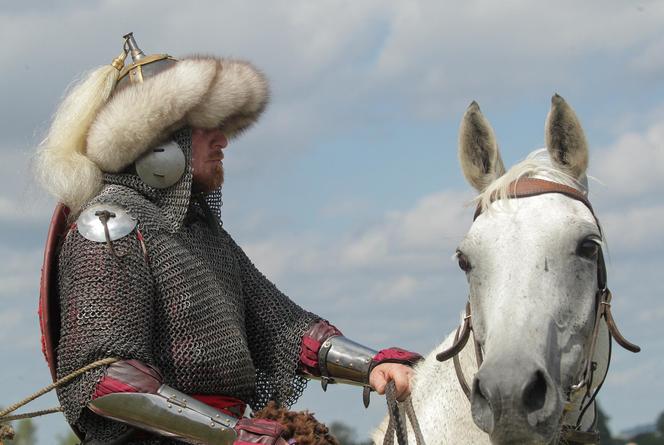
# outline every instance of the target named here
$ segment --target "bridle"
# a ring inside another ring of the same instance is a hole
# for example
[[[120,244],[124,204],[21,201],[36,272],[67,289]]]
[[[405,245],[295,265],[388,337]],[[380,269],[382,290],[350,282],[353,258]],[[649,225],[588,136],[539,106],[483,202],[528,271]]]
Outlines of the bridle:
[[[606,372],[593,392],[592,388],[593,374],[597,365],[593,358],[598,338],[601,318],[605,319],[610,336],[622,347],[632,352],[640,352],[640,347],[626,340],[621,334],[611,313],[611,303],[612,295],[607,286],[607,271],[601,247],[597,255],[597,275],[598,289],[596,293],[594,325],[584,360],[584,367],[577,384],[572,385],[569,389],[567,406],[571,405],[572,396],[586,389],[581,405],[580,414],[575,425],[562,425],[561,436],[568,444],[599,444],[599,433],[596,428],[596,418],[590,431],[582,431],[580,425],[582,419],[587,409],[591,406],[601,387],[606,376]],[[590,211],[599,227],[599,222],[590,203],[585,195],[576,189],[559,183],[537,178],[521,178],[509,184],[506,198],[515,199],[554,193],[562,194],[583,203]],[[459,383],[464,393],[470,401],[471,390],[461,368],[459,353],[466,345],[473,329],[470,302],[467,302],[463,321],[457,329],[451,347],[437,354],[437,360],[443,362],[452,358]],[[483,357],[481,346],[473,336],[474,349],[478,368],[482,365]],[[482,212],[482,208],[479,204],[474,215],[474,221]],[[606,369],[608,373],[610,359],[610,348],[611,342],[609,338],[609,355]],[[493,195],[491,201],[499,199],[498,195]]]

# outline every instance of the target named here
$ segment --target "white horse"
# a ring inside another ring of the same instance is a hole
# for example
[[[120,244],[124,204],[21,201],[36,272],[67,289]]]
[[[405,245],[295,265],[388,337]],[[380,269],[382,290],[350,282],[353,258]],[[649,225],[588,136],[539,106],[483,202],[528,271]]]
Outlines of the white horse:
[[[470,389],[468,397],[463,391],[452,361],[439,362],[435,356],[455,343],[454,332],[416,368],[411,398],[426,445],[591,443],[583,440],[576,442],[560,433],[564,427],[586,432],[592,429],[596,414],[593,403],[587,397],[598,388],[607,371],[610,343],[609,326],[614,337],[619,336],[610,316],[598,319],[598,289],[603,263],[601,256],[602,233],[594,215],[587,205],[562,193],[549,193],[517,199],[507,199],[514,181],[521,178],[539,178],[575,189],[581,195],[587,195],[586,169],[588,164],[588,152],[584,133],[572,108],[556,94],[545,125],[546,148],[537,151],[505,173],[492,128],[474,101],[463,116],[460,130],[459,155],[465,177],[478,192],[478,216],[457,249],[457,257],[469,283],[469,319],[473,321],[471,339],[458,355],[460,366]],[[387,426],[387,418],[372,435],[375,444],[382,444]],[[477,348],[484,360],[478,370]],[[416,443],[411,429],[408,443]]]

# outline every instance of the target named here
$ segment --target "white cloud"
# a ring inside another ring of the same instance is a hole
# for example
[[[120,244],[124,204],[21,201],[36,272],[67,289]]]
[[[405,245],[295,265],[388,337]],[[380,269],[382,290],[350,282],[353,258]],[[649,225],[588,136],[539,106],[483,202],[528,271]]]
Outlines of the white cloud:
[[[330,246],[322,246],[319,239],[309,236],[299,236],[280,239],[271,239],[255,242],[246,243],[242,247],[250,258],[255,261],[259,269],[267,276],[275,281],[281,280],[286,274],[295,270],[301,273],[326,269],[333,263],[333,259],[325,256]]]
[[[664,71],[664,38],[661,38],[649,44],[631,61],[631,66],[635,71],[658,79]]]
[[[472,210],[466,205],[470,200],[470,195],[464,192],[454,190],[435,193],[419,199],[412,208],[404,211],[393,211],[388,213],[382,223],[375,227],[370,227],[359,236],[352,237],[345,242],[340,258],[352,266],[366,266],[383,265],[396,262],[403,264],[424,263],[431,259],[431,256],[450,255],[454,250],[454,246],[460,241],[470,224]]]
[[[647,47],[659,32],[664,15],[661,1],[644,1],[640,9],[631,3],[597,0],[580,3],[569,0],[550,4],[520,0],[497,4],[487,1],[449,3],[430,0],[404,2],[369,0],[359,2],[327,0],[313,4],[303,0],[293,1],[221,3],[207,0],[192,5],[174,1],[147,1],[134,4],[126,1],[69,2],[66,7],[7,11],[0,15],[0,36],[13,43],[0,49],[2,60],[30,60],[9,66],[0,75],[3,96],[12,106],[0,122],[5,137],[21,140],[47,120],[57,99],[74,74],[107,62],[119,52],[121,34],[133,29],[140,44],[149,52],[165,51],[177,55],[203,51],[253,59],[273,81],[274,109],[265,121],[271,139],[283,150],[289,146],[308,147],[308,138],[351,126],[363,110],[372,109],[371,103],[389,104],[398,113],[413,111],[438,116],[463,109],[471,92],[476,97],[510,99],[513,94],[568,85],[579,78],[574,71],[580,61],[597,54],[620,60],[623,51]],[[39,29],[39,33],[22,33],[24,29]],[[378,107],[382,117],[388,107]],[[617,69],[629,69],[616,62]],[[267,140],[261,147],[272,147]]]
[[[611,251],[618,253],[645,253],[661,251],[664,245],[664,233],[661,229],[664,225],[664,206],[661,198],[664,185],[664,119],[659,108],[653,113],[643,113],[640,118],[634,117],[629,118],[642,123],[650,117],[654,122],[641,131],[628,131],[617,136],[615,141],[607,146],[593,150],[589,173],[600,179],[601,184],[591,184],[591,199],[598,212],[598,216],[605,229]]]
[[[39,285],[39,274],[43,253],[41,249],[28,251],[20,250],[14,250],[6,248],[0,248],[0,258],[2,258],[0,265],[0,296],[4,299],[11,297],[15,299],[20,298],[31,299],[36,304],[38,296],[37,292]]]
[[[378,58],[376,78],[380,84],[399,85],[399,90],[412,96],[413,106],[424,112],[444,113],[447,107],[459,109],[459,101],[466,104],[468,91],[485,101],[487,97],[503,99],[517,93],[522,96],[528,91],[541,91],[542,87],[564,89],[578,81],[574,73],[577,66],[589,57],[611,53],[613,59],[622,57],[621,51],[646,44],[659,33],[664,11],[662,4],[653,1],[643,5],[645,11],[639,11],[631,2],[579,2],[567,1],[546,4],[524,0],[499,3],[483,1],[448,3],[433,0],[415,2],[395,2],[392,6],[390,31]]]
[[[243,246],[249,255],[268,276],[280,278],[295,271],[308,274],[357,271],[385,271],[399,268],[423,271],[440,268],[445,264],[450,264],[449,259],[456,245],[462,238],[472,219],[472,209],[466,205],[470,200],[470,194],[457,191],[444,191],[422,197],[409,209],[387,212],[380,222],[368,226],[358,233],[347,234],[340,239],[329,239],[323,234],[314,233],[277,239],[269,239],[247,243]],[[395,296],[402,295],[415,286],[412,279],[400,276],[388,285],[394,288]]]
[[[625,366],[623,362],[620,370],[612,369],[607,376],[607,385],[631,389],[634,389],[635,382],[640,381],[646,381],[651,385],[655,385],[660,387],[664,386],[660,377],[661,367],[660,362],[650,359],[648,360],[639,360],[639,363],[631,366]]]
[[[611,250],[617,252],[637,252],[643,254],[650,252],[660,252],[664,244],[664,205],[655,206],[623,207],[602,215],[602,222],[604,229],[607,234]]]
[[[48,222],[54,208],[54,203],[39,187],[32,177],[30,166],[30,155],[25,148],[21,149],[5,144],[0,138],[0,223],[9,224],[14,224],[18,223],[45,226]]]
[[[21,196],[13,196],[9,197],[0,195],[0,223],[30,223],[44,225],[49,219],[53,211],[54,206],[41,204],[41,205],[36,204],[35,201],[27,201]],[[44,200],[47,204],[49,202]]]
[[[598,188],[599,194],[610,195],[610,199],[621,198],[631,198],[648,193],[656,192],[661,195],[661,190],[664,185],[664,119],[653,124],[642,133],[630,132],[619,137],[616,142],[605,148],[594,150],[591,166],[591,173],[601,179],[607,186]]]
[[[418,279],[410,275],[401,275],[396,277],[387,279],[386,281],[379,281],[374,287],[372,294],[374,295],[373,300],[382,303],[403,303],[417,293],[419,283]]]
[[[11,335],[18,326],[20,326],[23,318],[23,315],[20,310],[16,309],[8,309],[0,312],[0,343],[5,343],[8,339],[14,337]]]
[[[0,222],[47,220],[51,209],[20,192],[28,175],[24,162],[14,157],[14,146],[31,146],[38,138],[33,129],[43,128],[62,90],[75,74],[108,61],[118,53],[121,33],[133,30],[146,52],[165,51],[177,55],[199,52],[237,56],[253,61],[271,77],[274,99],[262,123],[239,141],[244,147],[228,159],[251,180],[256,168],[282,168],[284,158],[309,149],[333,134],[351,135],[355,126],[383,126],[412,118],[413,112],[436,119],[451,112],[456,117],[472,97],[510,108],[533,92],[576,89],[608,77],[584,66],[596,59],[610,61],[616,78],[636,83],[661,71],[661,25],[664,21],[664,2],[651,0],[634,3],[612,0],[546,2],[481,0],[455,3],[431,0],[403,1],[331,1],[220,2],[208,0],[192,4],[173,1],[106,1],[94,3],[69,1],[65,7],[0,12],[0,36],[12,43],[0,47],[0,58],[18,62],[5,66],[0,74],[0,94],[10,106],[0,110],[0,132],[3,136],[1,168]],[[410,208],[390,209],[379,223],[331,240],[322,233],[288,234],[276,240],[265,234],[245,248],[267,276],[295,290],[316,310],[329,311],[364,336],[357,340],[398,343],[399,336],[442,329],[415,315],[433,311],[456,322],[465,293],[465,281],[449,258],[470,223],[473,209],[465,206],[471,196],[449,190],[424,196]],[[599,213],[619,256],[627,249],[661,246],[662,206],[651,203],[625,206],[625,200],[662,195],[664,126],[661,120],[644,132],[624,135],[613,144],[593,153],[592,172],[611,187],[597,195],[613,208]],[[18,254],[0,249],[5,265],[0,269],[1,297],[24,295],[34,308],[41,251]],[[18,316],[26,322],[28,310],[13,309],[0,313],[0,339],[5,339]],[[644,329],[657,329],[659,299],[637,300],[655,318]],[[625,291],[651,283],[635,272],[620,281]],[[322,211],[340,215],[353,210],[353,205],[336,205]],[[263,220],[262,233],[272,234],[269,217]],[[656,371],[662,374],[658,362],[644,361]],[[643,372],[623,377],[625,381],[647,375]],[[26,205],[33,206],[23,215],[15,214]],[[380,302],[399,306],[377,309]],[[24,33],[25,29],[39,29],[39,33]]]
[[[650,308],[646,310],[640,312],[638,317],[641,322],[653,322],[660,323],[664,322],[664,305],[656,308]]]

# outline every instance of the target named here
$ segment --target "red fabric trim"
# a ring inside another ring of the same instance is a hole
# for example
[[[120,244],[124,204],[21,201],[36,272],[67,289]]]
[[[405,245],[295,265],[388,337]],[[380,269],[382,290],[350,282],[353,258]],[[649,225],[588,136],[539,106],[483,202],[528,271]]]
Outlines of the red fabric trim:
[[[138,390],[133,386],[127,383],[113,378],[114,377],[105,376],[99,383],[96,388],[93,399],[104,396],[109,394],[121,392],[138,392]]]
[[[310,337],[303,337],[302,342],[302,348],[300,356],[300,361],[302,365],[306,368],[318,368],[318,352],[322,343]]]
[[[253,418],[251,419],[241,419],[234,428],[238,431],[247,431],[256,434],[277,437],[286,429],[281,424],[274,420],[268,419],[259,419]]]
[[[45,325],[45,321],[42,307],[41,303],[38,307],[38,316],[40,323],[40,333],[41,333],[40,337],[41,349],[44,357],[47,363],[49,363],[46,343],[46,339],[43,327]]]
[[[246,410],[246,403],[239,399],[231,397],[219,395],[197,394],[192,394],[191,397],[223,412],[234,417],[241,418]]]
[[[391,347],[393,348],[384,349],[380,351],[374,356],[373,361],[377,364],[385,362],[391,362],[402,363],[412,365],[423,358],[420,354],[395,347]]]
[[[302,338],[300,357],[300,369],[303,373],[315,376],[320,376],[320,371],[318,361],[318,353],[323,342],[333,336],[343,335],[337,328],[325,320],[321,320],[309,328]]]

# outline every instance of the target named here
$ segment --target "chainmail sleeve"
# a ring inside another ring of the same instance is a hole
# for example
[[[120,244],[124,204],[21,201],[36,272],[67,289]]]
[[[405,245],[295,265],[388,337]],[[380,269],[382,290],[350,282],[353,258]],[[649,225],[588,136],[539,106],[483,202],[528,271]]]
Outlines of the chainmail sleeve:
[[[304,334],[310,326],[321,319],[317,316],[304,310],[286,296],[256,268],[241,248],[231,238],[222,228],[222,236],[227,237],[233,249],[240,268],[246,311],[246,329],[250,352],[256,369],[256,389],[250,405],[255,410],[261,409],[272,399],[280,405],[288,407],[295,403],[305,389],[307,380],[297,373],[302,340]]]
[[[57,352],[57,373],[60,378],[90,363],[103,358],[136,359],[152,365],[151,341],[153,318],[153,282],[149,267],[141,250],[136,231],[112,243],[115,255],[105,243],[96,243],[83,238],[75,228],[69,232],[64,241],[59,255],[58,284],[61,308],[61,335]],[[104,374],[105,368],[98,368],[79,377],[58,390],[58,396],[62,404],[67,421],[84,432],[93,432],[105,440],[119,436],[128,428],[124,425],[98,417],[85,408],[93,396],[97,383]]]

